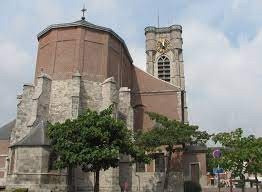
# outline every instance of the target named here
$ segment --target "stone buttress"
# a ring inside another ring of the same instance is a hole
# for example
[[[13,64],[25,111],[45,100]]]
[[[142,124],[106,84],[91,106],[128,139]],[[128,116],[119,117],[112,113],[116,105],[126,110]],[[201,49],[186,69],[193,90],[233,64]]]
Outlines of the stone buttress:
[[[15,127],[12,131],[11,138],[11,144],[9,156],[7,179],[7,189],[22,188],[28,188],[31,192],[48,191],[69,191],[71,184],[71,178],[68,177],[68,170],[57,171],[59,170],[53,170],[52,166],[50,143],[47,137],[47,121],[52,123],[59,120],[62,121],[69,118],[73,118],[77,117],[79,111],[80,85],[80,76],[76,73],[70,80],[64,81],[52,81],[49,75],[43,74],[38,77],[36,81],[37,85],[25,85],[24,90],[22,95],[18,97],[19,101],[17,108],[17,122]]]
[[[97,84],[94,82],[81,81],[82,84],[80,93],[81,97],[80,103],[84,103],[87,105],[82,105],[81,110],[85,110],[86,107],[96,110],[101,111],[113,104],[114,108],[113,116],[120,119],[124,120],[127,124],[128,128],[132,130],[133,128],[133,109],[130,104],[130,89],[123,87],[119,89],[115,80],[113,77],[106,79],[102,84]],[[123,162],[121,160],[119,168],[111,168],[108,170],[100,172],[100,192],[115,192],[120,191],[121,179],[119,179],[123,177],[120,176],[122,172],[126,167],[121,166]],[[94,173],[84,173],[79,167],[74,170],[75,185],[75,191],[88,191],[92,192],[94,184]],[[83,96],[83,92],[85,92],[86,96]],[[101,101],[97,102],[99,98]],[[95,107],[94,104],[98,104]],[[96,92],[93,91],[96,90]]]

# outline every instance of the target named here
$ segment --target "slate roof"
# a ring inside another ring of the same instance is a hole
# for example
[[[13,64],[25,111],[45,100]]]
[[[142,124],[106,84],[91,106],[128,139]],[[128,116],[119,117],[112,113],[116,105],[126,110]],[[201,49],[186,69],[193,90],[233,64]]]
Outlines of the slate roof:
[[[86,28],[93,29],[110,33],[112,35],[120,41],[124,46],[127,51],[129,57],[131,61],[132,62],[133,62],[132,58],[129,52],[124,40],[116,33],[115,33],[112,29],[96,25],[89,22],[85,20],[79,20],[74,22],[68,23],[54,24],[49,26],[40,32],[37,36],[38,40],[47,33],[53,29],[63,28],[72,27],[82,27]]]
[[[15,127],[16,120],[12,120],[12,121],[8,123],[0,128],[0,140],[9,140],[12,128]]]
[[[47,137],[47,124],[42,121],[37,124],[37,125],[33,127],[29,134],[21,140],[19,141],[10,147],[19,146],[49,146],[50,143],[48,138]]]

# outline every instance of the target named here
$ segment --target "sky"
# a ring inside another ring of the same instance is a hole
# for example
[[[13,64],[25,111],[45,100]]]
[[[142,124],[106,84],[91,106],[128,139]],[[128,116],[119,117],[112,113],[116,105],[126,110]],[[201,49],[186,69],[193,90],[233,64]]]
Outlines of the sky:
[[[88,11],[87,20],[92,23],[111,28],[124,39],[136,66],[145,69],[145,46],[144,27],[151,25],[156,26],[158,12],[160,20],[160,26],[168,26],[174,24],[180,24],[183,28],[183,47],[189,120],[191,124],[197,124],[201,129],[214,133],[225,131],[231,131],[237,128],[243,128],[246,134],[253,134],[257,136],[262,136],[262,16],[262,0],[144,0],[76,0],[72,1],[66,0],[1,0],[0,13],[0,127],[16,117],[16,96],[22,93],[23,84],[32,82],[34,74],[38,42],[36,36],[41,31],[50,24],[76,21],[81,18],[81,10],[84,2]]]

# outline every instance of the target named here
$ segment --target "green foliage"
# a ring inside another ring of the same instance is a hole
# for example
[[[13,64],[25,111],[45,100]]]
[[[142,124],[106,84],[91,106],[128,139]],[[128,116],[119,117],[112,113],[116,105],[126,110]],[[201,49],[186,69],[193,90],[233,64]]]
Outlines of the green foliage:
[[[182,123],[182,122],[175,120],[168,119],[167,117],[156,113],[150,112],[146,112],[149,116],[151,120],[156,120],[154,121],[158,124],[153,129],[148,132],[141,134],[139,140],[140,144],[144,146],[151,151],[155,150],[156,149],[161,146],[167,146],[171,147],[175,145],[184,144],[203,144],[207,142],[209,140],[210,136],[207,132],[198,130],[198,126],[191,125]],[[168,150],[173,150],[173,148],[172,148]]]
[[[215,160],[217,160],[213,158],[213,150],[212,148],[208,148],[206,156],[207,166],[207,171],[212,174],[213,174],[213,168],[215,168],[219,165],[218,164]]]
[[[246,136],[248,137],[243,136],[243,129],[239,128],[235,130],[236,131],[220,133],[212,137],[214,142],[222,144],[223,148],[221,147],[222,157],[217,159],[211,159],[213,164],[220,165],[224,169],[228,171],[232,172],[234,177],[240,177],[241,181],[238,186],[242,188],[244,192],[245,178],[244,173],[251,173],[257,175],[258,173],[262,173],[262,138],[257,138],[253,135]]]
[[[150,119],[156,121],[156,126],[151,130],[145,133],[141,133],[138,137],[137,142],[139,145],[144,147],[144,149],[150,152],[160,151],[162,146],[165,146],[168,153],[167,164],[167,168],[165,173],[164,190],[166,192],[168,187],[169,173],[171,168],[171,164],[172,154],[176,151],[180,150],[184,150],[184,146],[188,144],[190,145],[197,144],[204,144],[209,140],[210,136],[207,132],[198,130],[198,126],[191,125],[175,120],[170,119],[165,116],[152,112],[146,112]],[[177,145],[183,146],[178,149]]]
[[[255,138],[255,136],[251,135],[247,137],[243,137],[243,131],[240,127],[234,131],[228,133],[226,132],[217,134],[213,138],[214,142],[222,144],[223,148],[221,149],[222,157],[218,159],[214,159],[215,163],[220,164],[224,169],[232,172],[235,177],[243,177],[243,173],[262,173],[262,145],[261,138]]]
[[[249,149],[248,154],[249,157],[247,161],[246,170],[247,173],[258,174],[262,174],[262,138],[256,138],[253,136],[249,136],[248,138],[248,142],[246,147]]]
[[[221,158],[214,159],[215,163],[218,164],[224,169],[228,171],[231,171],[234,176],[237,177],[242,177],[244,173],[245,169],[245,164],[244,164],[247,159],[247,155],[246,150],[244,147],[244,144],[243,133],[242,129],[238,129],[229,133],[220,133],[214,136],[213,139],[215,143],[219,143],[222,144],[223,148],[221,148],[222,156]]]
[[[13,192],[28,192],[28,189],[24,188],[21,188],[13,190]]]
[[[51,144],[54,152],[58,154],[59,158],[56,162],[56,167],[60,169],[71,167],[81,166],[84,171],[90,171],[94,172],[102,170],[106,170],[112,167],[117,167],[119,162],[119,154],[131,155],[135,159],[141,162],[147,161],[144,151],[134,144],[135,141],[132,132],[128,130],[124,122],[116,119],[112,117],[112,105],[108,109],[98,112],[88,109],[76,119],[71,120],[69,119],[62,123],[49,124],[48,129],[48,135],[51,140]]]

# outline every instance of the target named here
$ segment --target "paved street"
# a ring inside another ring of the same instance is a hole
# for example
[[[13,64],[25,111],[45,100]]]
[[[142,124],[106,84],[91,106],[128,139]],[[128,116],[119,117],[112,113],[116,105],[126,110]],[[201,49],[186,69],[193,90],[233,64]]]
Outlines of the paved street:
[[[202,190],[204,191],[202,192],[218,192],[218,189],[216,188],[207,188]],[[250,187],[249,189],[245,189],[245,192],[256,192],[256,189],[254,188],[251,189]],[[230,188],[223,188],[219,191],[222,192],[230,192]],[[234,187],[233,192],[241,192],[241,189],[237,189],[235,188]],[[261,192],[261,189],[260,190]]]

